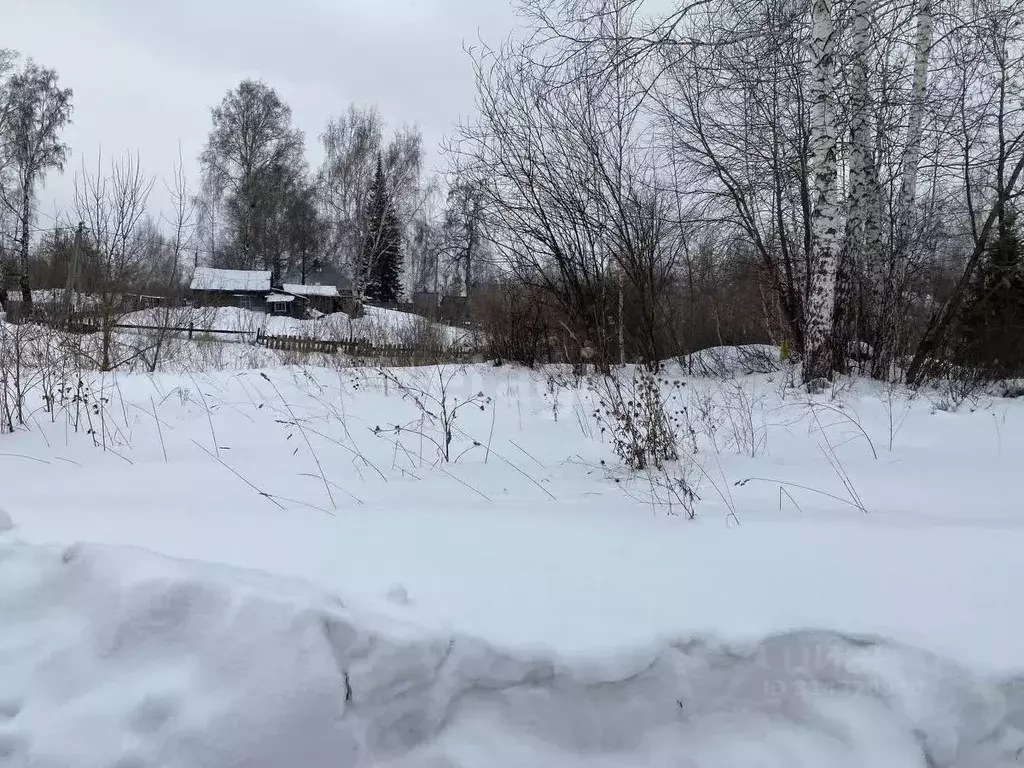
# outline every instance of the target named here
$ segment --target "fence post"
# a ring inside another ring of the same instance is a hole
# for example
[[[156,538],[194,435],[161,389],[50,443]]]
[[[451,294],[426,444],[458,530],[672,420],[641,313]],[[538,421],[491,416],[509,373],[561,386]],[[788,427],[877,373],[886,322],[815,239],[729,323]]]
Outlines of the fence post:
[[[193,339],[194,322],[190,322],[188,333],[188,339],[191,340]]]

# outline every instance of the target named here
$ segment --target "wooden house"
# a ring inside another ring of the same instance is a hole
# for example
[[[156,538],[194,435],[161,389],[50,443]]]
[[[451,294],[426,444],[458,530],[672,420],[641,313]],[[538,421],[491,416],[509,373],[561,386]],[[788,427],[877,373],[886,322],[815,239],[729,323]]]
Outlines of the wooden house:
[[[285,283],[282,287],[282,293],[293,297],[299,301],[293,303],[300,304],[306,312],[318,312],[322,314],[330,314],[340,310],[341,298],[338,287],[334,285],[320,285]]]
[[[272,296],[271,271],[256,271],[221,269],[206,267],[196,267],[190,286],[194,301],[197,306],[223,307],[232,306],[259,312],[267,312],[272,309],[267,299]]]

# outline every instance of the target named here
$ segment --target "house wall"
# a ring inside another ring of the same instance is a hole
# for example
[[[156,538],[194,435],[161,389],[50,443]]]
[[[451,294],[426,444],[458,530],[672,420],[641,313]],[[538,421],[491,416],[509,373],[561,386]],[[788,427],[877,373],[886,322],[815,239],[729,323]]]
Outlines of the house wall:
[[[305,306],[311,309],[314,309],[325,314],[330,314],[338,311],[340,303],[338,297],[318,296],[307,296]]]
[[[215,291],[193,291],[192,293],[195,305],[201,307],[243,307],[255,312],[267,312],[267,306],[265,300],[265,292],[255,292],[244,294],[237,292]],[[244,301],[239,297],[242,295],[246,296]]]

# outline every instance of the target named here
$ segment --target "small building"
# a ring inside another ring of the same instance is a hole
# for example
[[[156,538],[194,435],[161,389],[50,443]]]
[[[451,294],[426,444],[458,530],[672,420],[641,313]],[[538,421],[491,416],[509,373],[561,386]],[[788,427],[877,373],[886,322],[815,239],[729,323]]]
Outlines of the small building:
[[[353,312],[356,305],[352,281],[346,270],[332,264],[315,261],[308,270],[294,270],[287,274],[284,280],[283,290],[307,298],[307,308],[327,315],[339,311]]]
[[[197,306],[225,307],[232,306],[259,312],[266,312],[270,309],[267,299],[272,294],[271,271],[253,271],[197,267],[191,281],[190,288]]]
[[[301,318],[303,314],[303,306],[304,302],[297,297],[286,292],[275,291],[265,296],[265,301],[268,313],[275,315],[288,315]]]
[[[334,285],[319,285],[284,283],[282,287],[282,292],[303,300],[305,310],[314,310],[323,314],[330,314],[340,310],[341,298],[338,287]]]

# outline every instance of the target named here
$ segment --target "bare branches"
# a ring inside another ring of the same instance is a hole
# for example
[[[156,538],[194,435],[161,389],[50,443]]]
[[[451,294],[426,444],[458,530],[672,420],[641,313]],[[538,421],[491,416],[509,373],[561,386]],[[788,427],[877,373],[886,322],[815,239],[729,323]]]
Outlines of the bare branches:
[[[128,310],[125,301],[125,290],[139,278],[157,234],[155,227],[147,215],[148,200],[156,181],[146,175],[137,156],[127,155],[104,168],[102,155],[98,154],[95,169],[91,170],[84,164],[75,179],[74,198],[74,215],[88,230],[87,249],[83,270],[84,284],[97,298],[102,318],[102,342],[98,361],[94,361],[101,371],[112,370],[126,361],[114,358],[113,327],[117,316]]]

